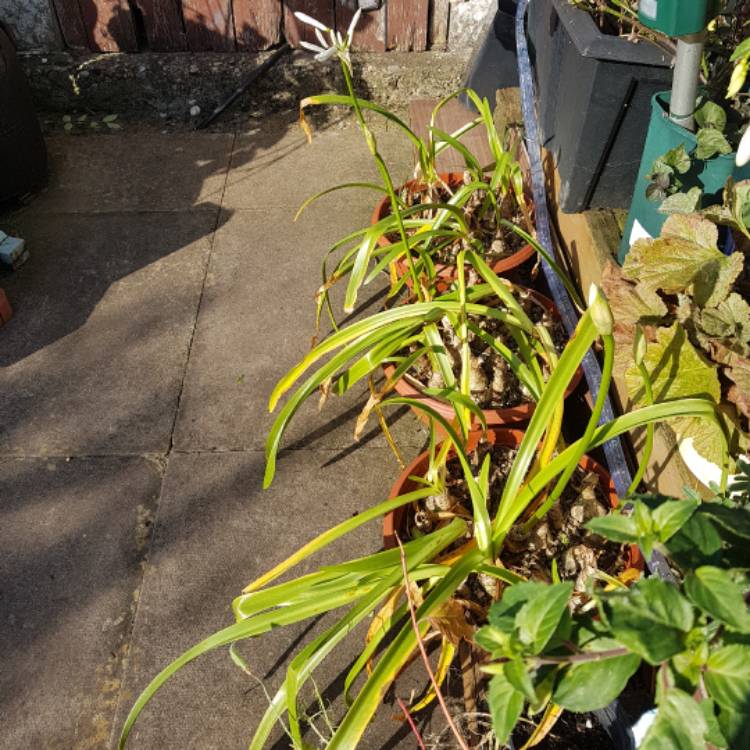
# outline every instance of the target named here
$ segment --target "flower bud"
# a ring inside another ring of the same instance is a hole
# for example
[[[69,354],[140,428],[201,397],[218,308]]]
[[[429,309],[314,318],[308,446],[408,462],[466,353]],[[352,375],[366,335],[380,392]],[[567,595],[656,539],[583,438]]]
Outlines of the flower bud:
[[[633,344],[633,355],[635,363],[638,367],[642,364],[645,358],[647,350],[647,342],[641,326],[636,326],[635,332],[635,336]]]
[[[600,335],[611,335],[614,327],[614,322],[611,310],[607,300],[602,291],[596,284],[591,284],[588,297],[588,307],[591,318],[596,328]]]

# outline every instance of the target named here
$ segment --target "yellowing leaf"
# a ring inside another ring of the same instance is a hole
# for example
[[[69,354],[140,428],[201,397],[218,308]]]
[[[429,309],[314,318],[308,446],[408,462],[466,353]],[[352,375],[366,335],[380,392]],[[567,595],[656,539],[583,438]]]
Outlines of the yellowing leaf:
[[[435,671],[435,678],[439,688],[446,678],[449,668],[455,654],[456,648],[447,638],[443,638],[437,668]],[[415,713],[421,710],[430,704],[437,696],[433,688],[424,698],[415,705],[410,708],[411,712]]]
[[[463,607],[460,603],[453,599],[449,599],[436,610],[435,614],[429,618],[434,629],[438,631],[455,646],[463,639],[471,642],[474,634],[474,627],[467,622]]]
[[[644,364],[651,377],[655,402],[659,402],[687,397],[706,397],[718,403],[721,391],[720,384],[716,370],[708,364],[688,340],[685,330],[678,322],[670,328],[658,328],[656,341],[648,345]],[[680,439],[692,438],[695,450],[701,455],[715,463],[721,463],[722,447],[721,431],[715,422],[703,419],[674,419],[670,424]],[[643,382],[637,368],[633,364],[626,372],[626,382],[629,394],[635,403],[641,405],[645,404]]]
[[[716,372],[695,349],[688,339],[683,327],[676,323],[669,328],[657,328],[656,341],[648,345],[644,360],[644,364],[651,377],[655,402],[686,397],[706,396],[718,402],[720,395],[720,385]],[[642,379],[636,367],[632,366],[626,371],[626,381],[629,394],[635,403],[641,405],[645,403]]]
[[[686,215],[675,214],[667,218],[660,238],[639,240],[632,247],[623,266],[624,276],[655,293],[658,289],[671,295],[691,289],[698,305],[717,305],[729,294],[732,284],[742,270],[743,258],[739,252],[727,257],[718,250],[718,229],[713,223],[696,214]]]
[[[667,314],[667,307],[655,291],[644,284],[635,284],[625,278],[621,270],[613,263],[609,261],[603,270],[602,281],[602,286],[618,324],[630,324],[641,322],[645,319],[659,319]]]

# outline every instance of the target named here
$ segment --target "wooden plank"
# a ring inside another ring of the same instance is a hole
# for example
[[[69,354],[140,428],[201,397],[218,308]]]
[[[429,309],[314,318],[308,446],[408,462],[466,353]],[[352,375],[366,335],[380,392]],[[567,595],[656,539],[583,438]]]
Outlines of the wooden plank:
[[[386,3],[387,13],[387,49],[403,51],[424,51],[427,46],[427,39],[429,0],[390,0]]]
[[[311,16],[330,28],[335,28],[335,13],[333,0],[283,0],[284,8],[284,27],[286,40],[294,47],[298,47],[301,40],[318,43],[312,28],[297,21],[293,14],[297,10]]]
[[[475,114],[456,100],[452,100],[439,111],[436,121],[436,126],[447,133],[452,133],[475,118]],[[412,100],[409,109],[409,118],[411,127],[420,138],[426,139],[431,116],[437,100],[424,100]],[[494,159],[488,143],[485,126],[480,125],[464,135],[461,140],[482,165],[491,164]],[[437,167],[439,172],[463,172],[465,168],[464,158],[452,148],[448,148],[437,157]]]
[[[383,7],[375,11],[364,12],[361,17],[355,30],[352,49],[356,51],[384,52],[386,48],[386,28],[385,23],[386,15]],[[348,0],[336,0],[335,8],[336,28],[342,35],[346,33],[354,13]]]
[[[282,5],[281,0],[233,0],[234,23],[237,48],[252,51],[265,50],[277,44],[281,39]]]
[[[88,49],[89,43],[84,24],[78,0],[53,0],[54,4],[54,8],[59,22],[64,42],[69,47],[75,49]]]
[[[233,51],[235,47],[235,42],[232,12],[232,0],[182,0],[183,14],[188,49],[192,51]]]
[[[179,5],[175,0],[135,0],[135,4],[140,11],[142,17],[149,50],[162,52],[182,51],[187,48],[186,37]]]
[[[94,51],[109,52],[128,52],[137,51],[137,39],[131,10],[126,0],[80,0],[81,11],[90,49]]]
[[[450,12],[450,0],[431,0],[428,25],[428,47],[432,50],[446,50],[448,43],[449,24]]]

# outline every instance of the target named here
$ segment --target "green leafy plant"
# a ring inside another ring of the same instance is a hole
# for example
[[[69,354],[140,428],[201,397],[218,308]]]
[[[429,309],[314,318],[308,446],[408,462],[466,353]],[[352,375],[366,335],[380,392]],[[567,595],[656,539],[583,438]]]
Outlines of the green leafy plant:
[[[680,176],[687,174],[694,166],[694,160],[705,161],[720,155],[731,153],[733,149],[727,137],[727,113],[722,107],[709,100],[704,100],[695,111],[696,131],[696,148],[689,154],[682,143],[655,160],[647,177],[650,183],[646,190],[646,194],[650,201],[661,203],[660,210],[667,213],[677,210],[686,213],[699,210],[703,192],[697,187],[693,187],[686,193],[680,192],[683,186]],[[735,127],[731,135],[733,141],[738,141],[738,134]]]
[[[352,233],[331,247],[324,262],[323,284],[318,295],[317,323],[324,307],[328,310],[334,330],[280,381],[272,393],[269,406],[272,411],[296,382],[316,367],[298,386],[281,409],[266,441],[266,486],[272,479],[283,432],[300,405],[317,391],[341,395],[371,376],[384,364],[395,364],[395,372],[378,392],[371,386],[372,394],[358,422],[358,429],[406,373],[420,360],[426,361],[440,384],[424,390],[427,395],[443,396],[454,405],[464,436],[470,427],[478,363],[470,348],[473,340],[481,341],[487,352],[506,367],[532,400],[538,397],[543,380],[554,366],[558,355],[546,321],[534,322],[517,298],[526,293],[497,278],[487,262],[488,246],[500,231],[534,246],[559,270],[555,260],[547,255],[527,232],[504,217],[503,204],[511,201],[523,211],[526,206],[519,166],[511,157],[495,127],[489,103],[467,90],[481,115],[451,136],[434,125],[440,109],[461,92],[449,95],[436,106],[426,140],[419,139],[403,121],[380,106],[355,96],[348,48],[352,30],[340,41],[332,32],[303,14],[302,18],[319,33],[321,44],[307,46],[321,58],[338,57],[348,92],[344,95],[321,95],[307,98],[301,103],[302,124],[306,107],[317,105],[345,105],[351,107],[381,175],[383,187],[369,183],[348,183],[328,189],[306,201],[301,210],[321,196],[342,188],[361,187],[382,191],[389,197],[390,212],[370,227]],[[369,112],[383,117],[403,131],[416,147],[419,179],[425,191],[418,196],[396,189],[365,115]],[[328,290],[338,280],[348,276],[343,310],[352,312],[360,289],[401,260],[408,270],[400,277],[392,272],[388,301],[392,306],[398,294],[406,294],[405,304],[400,304],[341,328],[337,325]],[[435,159],[446,147],[456,148],[466,161],[464,182],[452,191],[436,171]],[[483,166],[460,141],[460,136],[480,123],[484,126],[495,162]],[[438,289],[434,256],[450,245],[457,275],[448,292]],[[487,320],[501,323],[509,330],[508,343],[483,331]],[[332,274],[325,271],[329,254],[344,250]],[[388,245],[379,241],[390,236]]]
[[[266,484],[273,478],[276,455],[284,429],[302,402],[317,390],[345,392],[389,358],[404,372],[415,355],[430,357],[444,377],[444,386],[433,395],[453,407],[455,418],[451,421],[430,407],[409,398],[389,396],[390,383],[372,397],[369,411],[406,405],[422,410],[430,419],[428,466],[424,476],[413,477],[418,489],[380,503],[333,526],[246,587],[233,603],[235,622],[192,647],[158,674],[134,703],[122,730],[119,746],[123,748],[136,721],[154,694],[174,673],[206,652],[336,611],[331,625],[296,652],[280,689],[273,695],[251,738],[250,750],[263,748],[277,724],[283,722],[294,750],[307,750],[304,690],[313,684],[314,673],[357,627],[371,620],[364,648],[345,678],[345,706],[331,721],[330,750],[356,748],[391,685],[411,659],[421,657],[431,681],[422,700],[404,711],[407,717],[437,698],[460,747],[468,747],[441,696],[440,686],[459,643],[474,638],[475,626],[466,614],[472,608],[459,591],[469,576],[484,576],[498,582],[504,604],[522,600],[519,629],[524,647],[543,651],[551,647],[560,621],[556,612],[572,596],[573,586],[562,580],[550,587],[525,580],[503,567],[502,560],[515,529],[525,533],[545,519],[565,490],[585,453],[620,435],[668,419],[700,419],[721,426],[714,402],[703,396],[662,401],[655,392],[647,405],[601,426],[599,422],[615,363],[614,319],[605,297],[593,286],[574,335],[558,355],[545,328],[532,321],[507,282],[494,276],[478,247],[469,242],[456,253],[456,286],[443,293],[425,283],[415,264],[423,257],[407,255],[414,298],[333,331],[281,380],[272,394],[272,406],[301,379],[281,410],[268,438]],[[538,403],[513,458],[500,491],[490,494],[490,457],[472,456],[466,448],[473,420],[484,428],[483,416],[472,398],[469,339],[473,316],[501,321],[517,344],[513,352],[501,341],[486,341],[503,353]],[[447,513],[432,529],[391,549],[322,567],[290,578],[287,574],[301,564],[309,571],[309,557],[384,514],[445,494],[449,462],[458,467],[468,498],[468,513]],[[353,96],[348,46],[357,15],[345,38],[303,15],[318,31],[317,57],[340,59],[354,111],[382,175],[399,242],[410,248],[406,222],[410,215],[401,203],[362,112],[367,106]],[[594,345],[602,352],[602,383],[581,438],[568,445],[562,438],[564,396],[584,357]],[[446,317],[457,338],[458,375],[448,366],[447,346],[435,324]],[[527,699],[537,695],[520,660],[509,671]],[[431,636],[440,640],[437,668],[432,668],[423,642]],[[233,662],[248,672],[250,665],[231,648]],[[526,596],[538,584],[549,593],[543,598]],[[439,208],[460,221],[461,207]],[[606,596],[606,591],[579,592],[575,596]],[[469,270],[477,276],[478,285],[466,283]],[[489,696],[490,705],[498,707],[497,695]],[[446,438],[438,444],[437,426]],[[561,578],[553,567],[552,579]]]
[[[606,270],[604,286],[612,305],[617,322],[618,360],[625,374],[630,398],[637,404],[648,403],[642,372],[633,361],[633,342],[639,329],[645,335],[646,343],[642,363],[657,401],[701,394],[722,406],[726,429],[731,433],[732,452],[735,457],[748,449],[747,422],[750,411],[750,307],[736,288],[736,282],[743,270],[744,256],[740,251],[726,257],[718,248],[718,231],[715,224],[702,216],[674,214],[666,220],[660,238],[639,240],[633,245],[621,271],[612,264]],[[715,425],[692,420],[681,420],[672,424],[680,440],[692,440],[694,450],[717,465],[721,462],[723,436]]]
[[[750,738],[750,677],[746,668],[750,654],[750,613],[747,606],[750,528],[747,484],[711,501],[703,503],[696,497],[682,500],[647,496],[634,497],[622,512],[589,521],[589,531],[612,540],[639,544],[646,554],[657,548],[667,556],[678,578],[676,586],[654,577],[640,580],[629,588],[614,580],[606,589],[591,587],[587,606],[575,608],[570,584],[529,582],[511,586],[490,610],[488,624],[477,632],[474,640],[488,652],[491,661],[482,668],[492,676],[488,693],[495,731],[501,743],[506,741],[526,708],[531,715],[560,708],[578,713],[604,708],[624,691],[630,678],[643,666],[656,669],[656,715],[639,747],[649,750],[666,747],[693,750],[746,747]]]
[[[750,65],[750,36],[739,44],[731,56],[730,60],[734,65],[730,82],[727,89],[726,98],[731,99],[739,95],[744,87]]]
[[[600,339],[606,352],[602,393],[607,393],[613,353],[612,317],[605,299],[594,289],[589,306],[541,392],[537,408],[517,452],[494,516],[488,515],[488,463],[475,475],[461,437],[439,413],[429,414],[448,436],[443,448],[434,447],[433,452],[453,451],[460,462],[473,504],[472,519],[453,518],[435,530],[398,548],[327,567],[280,584],[273,581],[329,544],[384,513],[442,491],[442,474],[438,471],[420,480],[425,487],[379,504],[331,528],[246,588],[233,604],[237,622],[196,645],[164,669],[138,698],[126,721],[119,746],[123,747],[136,719],[155,692],[175,672],[205,652],[343,607],[350,607],[336,623],[300,651],[289,668],[285,684],[273,698],[249,746],[255,750],[263,746],[277,721],[285,714],[294,748],[304,748],[299,693],[314,671],[357,625],[373,614],[378,624],[346,680],[347,695],[379,647],[383,650],[336,727],[328,748],[355,748],[378,707],[384,693],[416,651],[431,627],[437,629],[449,654],[453,644],[436,623],[455,615],[455,593],[467,576],[480,572],[511,586],[508,593],[525,584],[497,564],[510,529],[539,497],[535,517],[542,518],[586,451],[632,429],[675,416],[716,420],[714,405],[704,398],[686,399],[648,406],[598,427],[603,398],[598,399],[582,439],[566,447],[553,440],[559,451],[539,461],[544,434],[549,432],[567,386],[590,346]],[[546,648],[552,633],[548,630],[555,608],[539,601],[527,616],[528,642]],[[414,621],[403,622],[405,585],[416,602]],[[554,606],[570,593],[567,586],[554,589]],[[388,405],[408,404],[410,399],[390,398]],[[461,539],[461,545],[450,554],[445,553]]]

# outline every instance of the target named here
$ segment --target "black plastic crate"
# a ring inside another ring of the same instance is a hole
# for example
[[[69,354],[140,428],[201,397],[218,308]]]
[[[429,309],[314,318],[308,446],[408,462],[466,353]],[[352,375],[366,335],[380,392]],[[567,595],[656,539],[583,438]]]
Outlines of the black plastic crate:
[[[535,72],[540,123],[544,145],[554,156],[561,179],[560,202],[563,212],[577,212],[589,208],[628,208],[635,185],[650,116],[650,100],[655,93],[671,87],[671,57],[658,46],[643,40],[636,43],[600,32],[589,14],[570,5],[567,0],[532,0],[529,7],[528,30],[532,60]]]

